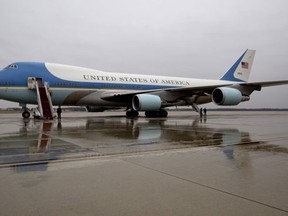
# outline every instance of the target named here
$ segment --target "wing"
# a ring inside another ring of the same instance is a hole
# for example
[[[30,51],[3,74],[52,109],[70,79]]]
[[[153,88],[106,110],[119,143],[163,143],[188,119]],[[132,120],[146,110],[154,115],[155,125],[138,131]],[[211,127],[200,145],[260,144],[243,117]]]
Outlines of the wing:
[[[114,91],[112,92],[110,91],[102,94],[102,98],[103,100],[114,101],[132,100],[133,96],[137,94],[149,94],[149,93],[162,95],[163,94],[167,95],[171,94],[172,97],[172,94],[174,99],[176,94],[180,96],[178,97],[182,97],[187,95],[191,96],[192,95],[204,95],[211,94],[214,89],[218,87],[230,86],[232,84],[230,83],[224,83],[226,84],[221,83],[223,84],[212,85],[208,85],[192,87],[181,87],[177,88],[157,89],[153,90],[137,91],[128,91],[130,90],[124,91]]]
[[[137,94],[149,94],[149,93],[161,95],[165,95],[166,98],[170,96],[174,99],[181,98],[179,97],[193,96],[191,95],[203,96],[211,94],[215,88],[235,85],[237,86],[241,86],[243,90],[247,88],[250,94],[255,90],[261,90],[262,87],[267,87],[288,84],[288,80],[283,80],[281,81],[274,81],[258,82],[236,83],[234,82],[218,83],[214,85],[201,85],[193,87],[185,87],[173,88],[161,89],[147,90],[143,91],[139,90],[135,91],[135,90],[109,91],[103,93],[101,98],[104,100],[119,102],[120,101],[127,101],[132,100],[133,96]]]
[[[284,85],[288,84],[288,80],[283,80],[281,81],[274,81],[258,82],[245,83],[239,84],[243,86],[259,87],[267,87],[280,85]]]

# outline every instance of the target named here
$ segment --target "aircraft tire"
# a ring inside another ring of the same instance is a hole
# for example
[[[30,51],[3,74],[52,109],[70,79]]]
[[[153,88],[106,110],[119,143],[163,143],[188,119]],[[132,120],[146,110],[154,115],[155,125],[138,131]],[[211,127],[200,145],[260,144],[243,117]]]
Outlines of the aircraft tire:
[[[24,119],[28,119],[30,117],[30,113],[28,111],[24,111],[22,114],[22,116]]]
[[[168,112],[166,110],[162,109],[155,111],[147,111],[145,112],[145,116],[151,118],[167,117],[168,116]]]
[[[134,118],[139,116],[139,112],[134,110],[130,110],[126,112],[126,117],[130,118]]]

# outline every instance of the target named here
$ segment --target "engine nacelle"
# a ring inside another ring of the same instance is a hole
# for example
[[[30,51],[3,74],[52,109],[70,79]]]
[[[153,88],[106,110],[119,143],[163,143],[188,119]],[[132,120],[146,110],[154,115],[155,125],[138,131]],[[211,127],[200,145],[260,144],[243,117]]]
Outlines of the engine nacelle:
[[[213,101],[218,105],[237,105],[241,102],[250,100],[249,96],[243,96],[241,92],[237,89],[225,87],[220,87],[222,88],[217,88],[213,91],[212,96]]]
[[[132,100],[132,106],[134,110],[139,111],[150,111],[159,110],[161,107],[161,99],[160,97],[156,95],[146,94],[137,94],[139,95],[135,95]]]

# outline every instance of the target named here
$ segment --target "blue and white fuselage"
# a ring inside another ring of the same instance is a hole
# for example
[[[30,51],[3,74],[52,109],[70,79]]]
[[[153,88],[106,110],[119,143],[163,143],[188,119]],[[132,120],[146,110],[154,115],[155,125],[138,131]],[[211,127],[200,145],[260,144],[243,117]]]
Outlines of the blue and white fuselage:
[[[249,95],[255,90],[260,90],[261,87],[274,85],[287,84],[287,81],[280,81],[252,83],[247,82],[249,77],[255,53],[255,50],[246,50],[230,69],[218,80],[197,79],[174,77],[144,75],[106,72],[84,68],[50,63],[22,62],[13,63],[0,71],[0,99],[18,102],[22,104],[38,104],[37,92],[29,87],[29,80],[33,79],[40,83],[40,85],[48,84],[52,102],[56,106],[70,106],[127,107],[136,111],[157,111],[168,106],[194,105],[206,103],[213,101],[219,105],[236,105],[249,99]]]

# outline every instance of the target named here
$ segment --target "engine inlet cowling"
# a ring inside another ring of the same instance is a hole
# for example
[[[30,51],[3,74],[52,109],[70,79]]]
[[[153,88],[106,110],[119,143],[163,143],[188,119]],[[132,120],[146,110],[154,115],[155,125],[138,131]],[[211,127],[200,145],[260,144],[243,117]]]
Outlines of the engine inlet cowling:
[[[217,88],[213,91],[212,96],[213,101],[218,105],[237,105],[241,102],[246,101],[250,99],[249,96],[243,96],[241,92],[237,89],[225,87],[220,87],[222,88]]]
[[[161,99],[160,97],[156,95],[146,94],[137,94],[139,95],[135,95],[132,100],[132,106],[134,110],[139,111],[148,111],[159,110],[161,107]]]

